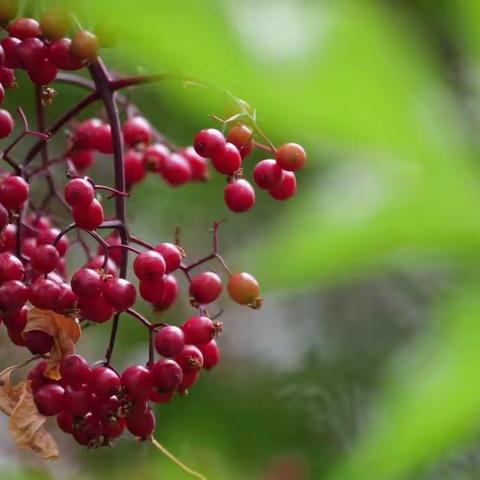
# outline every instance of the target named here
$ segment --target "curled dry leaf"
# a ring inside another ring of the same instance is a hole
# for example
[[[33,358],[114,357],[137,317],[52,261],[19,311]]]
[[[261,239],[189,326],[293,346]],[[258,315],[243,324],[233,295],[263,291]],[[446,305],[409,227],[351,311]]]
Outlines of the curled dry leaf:
[[[10,417],[9,424],[9,430],[17,445],[21,448],[32,450],[40,455],[43,459],[55,459],[59,457],[59,453],[58,448],[53,438],[47,431],[44,426],[46,418],[39,413],[34,402],[33,395],[28,382],[22,381],[16,385],[12,385],[11,378],[11,374],[17,369],[26,364],[19,364],[8,368],[0,373],[0,410]]]
[[[34,330],[40,330],[52,336],[54,340],[54,345],[50,353],[47,367],[44,375],[54,380],[59,380],[61,377],[59,371],[59,364],[64,356],[74,353],[74,345],[79,341],[81,334],[81,329],[77,319],[62,315],[49,310],[43,310],[33,307],[28,314],[27,324],[23,333]]]

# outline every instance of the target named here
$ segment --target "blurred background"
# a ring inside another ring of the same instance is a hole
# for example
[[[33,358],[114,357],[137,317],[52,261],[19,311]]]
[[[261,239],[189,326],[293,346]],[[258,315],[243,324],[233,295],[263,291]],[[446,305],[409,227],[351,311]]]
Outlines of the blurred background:
[[[153,177],[136,189],[128,204],[131,229],[154,243],[171,239],[176,225],[181,225],[182,243],[193,259],[210,251],[212,222],[226,218],[220,232],[222,253],[234,270],[249,271],[261,281],[265,302],[260,312],[243,309],[222,298],[216,307],[223,308],[222,364],[204,376],[188,396],[158,408],[157,438],[181,459],[213,480],[299,480],[480,479],[479,427],[480,423],[480,134],[480,3],[476,0],[392,0],[388,1],[256,0],[229,1],[159,0],[78,0],[71,5],[83,27],[106,26],[117,34],[118,46],[102,55],[110,68],[121,73],[175,72],[227,89],[256,109],[259,124],[276,145],[290,140],[303,144],[310,155],[308,167],[298,175],[299,191],[294,199],[280,204],[259,191],[255,210],[235,217],[223,205],[223,179],[214,175],[210,183],[171,189]],[[178,479],[190,478],[150,446],[125,437],[112,450],[84,451],[56,431],[63,457],[55,463],[44,463],[13,448],[4,418],[0,419],[0,477],[11,480]],[[190,144],[197,130],[216,125],[208,115],[228,116],[232,108],[219,89],[171,81],[127,92],[157,128],[179,144]],[[147,350],[144,330],[125,318],[114,358],[117,367],[146,360]],[[79,350],[92,361],[102,357],[107,340],[109,325],[86,330]],[[58,86],[59,95],[48,113],[51,121],[84,93],[71,87]],[[8,107],[19,104],[29,112],[34,94],[21,76],[19,89],[8,96]],[[180,324],[191,311],[185,296],[163,319]],[[2,329],[0,358],[3,367],[22,354],[10,348]],[[110,158],[98,158],[95,175],[108,182],[113,169]],[[248,177],[255,161],[266,157],[258,152],[246,167]],[[25,1],[27,11],[50,3]],[[142,313],[153,316],[145,305]]]

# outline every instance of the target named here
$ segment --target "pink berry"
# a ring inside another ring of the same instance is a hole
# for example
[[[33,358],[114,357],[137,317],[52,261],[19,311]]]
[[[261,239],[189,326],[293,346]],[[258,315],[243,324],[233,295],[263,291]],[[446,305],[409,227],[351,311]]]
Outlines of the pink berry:
[[[136,116],[129,119],[124,123],[123,128],[123,133],[124,139],[126,144],[130,146],[134,146],[140,143],[144,143],[146,144],[150,143],[152,135],[152,130],[150,125],[146,119],[140,116]]]
[[[136,290],[133,284],[127,280],[119,278],[110,278],[105,283],[103,289],[103,293],[108,303],[117,311],[124,311],[133,306],[136,300]]]
[[[180,267],[182,259],[182,254],[180,249],[175,245],[171,243],[161,243],[155,247],[155,251],[161,254],[164,259],[166,266],[166,273],[170,273],[176,270]]]
[[[236,146],[231,143],[226,143],[224,148],[220,150],[213,154],[212,159],[212,163],[215,169],[219,172],[228,175],[232,174],[238,170],[241,166],[242,158]]]
[[[196,135],[194,142],[194,148],[197,153],[201,156],[205,158],[212,158],[216,154],[225,148],[225,140],[223,134],[219,130],[210,128],[202,130]]]
[[[203,369],[209,370],[215,367],[219,363],[220,359],[220,351],[217,344],[215,340],[211,340],[210,342],[202,345],[198,347],[202,353],[204,361]]]
[[[228,208],[237,213],[249,211],[255,204],[255,191],[249,182],[243,179],[235,180],[226,186],[224,192],[224,200]]]
[[[256,184],[260,188],[268,190],[279,184],[283,180],[284,176],[284,172],[279,166],[275,160],[268,159],[262,161],[257,164],[253,172],[253,176]]]
[[[185,343],[195,345],[201,345],[210,342],[222,329],[222,323],[214,322],[209,318],[205,316],[195,316],[188,319],[182,326],[182,330],[185,336]]]
[[[209,176],[208,165],[206,159],[196,153],[195,149],[191,146],[181,150],[178,152],[181,156],[185,158],[189,164],[191,172],[191,180],[198,181],[202,182],[207,180]]]
[[[283,180],[278,184],[271,188],[269,191],[270,194],[274,199],[283,201],[288,199],[295,195],[297,187],[295,175],[293,172],[285,171]]]
[[[200,350],[196,346],[192,345],[185,345],[183,349],[179,354],[175,356],[174,360],[178,363],[184,373],[194,373],[199,371],[203,366],[203,356]]]
[[[161,355],[165,357],[173,357],[181,352],[184,346],[184,335],[183,331],[179,327],[173,326],[166,326],[157,332],[155,338],[155,348],[157,352]]]
[[[210,303],[218,298],[223,288],[222,281],[218,274],[211,272],[203,272],[196,275],[191,279],[190,286],[190,295],[194,302],[201,305]]]
[[[48,310],[54,310],[55,306],[62,291],[60,286],[55,282],[47,278],[40,277],[30,286],[30,302],[38,308]]]
[[[135,258],[133,265],[135,274],[140,280],[149,281],[151,282],[160,280],[166,272],[166,266],[165,261],[161,254],[153,250],[141,253]]]

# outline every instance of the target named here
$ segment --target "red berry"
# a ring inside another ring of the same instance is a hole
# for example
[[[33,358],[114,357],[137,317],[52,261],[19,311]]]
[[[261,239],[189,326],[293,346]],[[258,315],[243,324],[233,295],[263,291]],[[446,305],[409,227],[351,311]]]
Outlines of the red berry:
[[[0,109],[0,138],[5,138],[9,136],[12,132],[14,127],[14,121],[9,112],[3,109]]]
[[[0,104],[2,103],[5,97],[5,91],[3,86],[0,81]]]
[[[52,348],[54,344],[54,341],[52,336],[45,332],[40,330],[32,330],[23,334],[25,340],[25,344],[32,354],[37,355],[35,354],[42,355],[47,354]]]
[[[10,37],[15,37],[19,39],[25,39],[29,37],[38,37],[42,34],[39,23],[34,19],[25,17],[18,19],[11,23],[8,29]]]
[[[176,390],[182,381],[183,377],[182,369],[176,361],[169,359],[161,359],[153,364],[151,368],[151,377],[158,392],[163,393],[168,393]]]
[[[49,273],[58,267],[60,260],[60,256],[57,249],[53,245],[45,244],[36,247],[31,253],[30,258],[31,266],[40,273],[47,274]]]
[[[230,183],[225,187],[224,194],[224,201],[229,209],[236,213],[245,212],[251,209],[255,204],[255,191],[249,182],[243,179],[238,179]]]
[[[79,355],[75,354],[64,356],[60,363],[60,373],[63,381],[68,385],[75,389],[80,388],[83,384],[88,382],[91,370],[85,359]]]
[[[18,280],[10,280],[0,285],[0,309],[6,313],[13,313],[20,310],[25,305],[28,300],[29,294],[29,288],[25,284]]]
[[[8,252],[3,252],[5,253],[0,253],[0,283],[10,280],[22,280],[24,273],[24,268],[22,263],[17,257],[12,254]]]
[[[179,154],[174,153],[169,156],[164,163],[162,171],[162,176],[169,185],[174,187],[182,185],[186,183],[191,180],[192,174],[191,168],[189,163],[183,156]]]
[[[120,385],[120,380],[117,374],[111,369],[107,367],[97,367],[91,371],[88,383],[89,390],[100,398],[108,398],[114,395],[119,391]]]
[[[154,305],[156,310],[165,310],[171,307],[171,306],[175,301],[178,295],[179,291],[178,283],[175,278],[171,275],[166,275],[164,278],[163,287],[163,291],[162,295],[160,299],[154,301]]]
[[[29,194],[29,185],[21,176],[11,176],[4,179],[0,184],[0,201],[6,208],[19,209],[28,198]]]
[[[153,385],[151,372],[143,366],[130,366],[122,374],[120,378],[121,385],[122,385],[128,394],[137,399],[147,399],[149,392]]]
[[[210,342],[202,345],[198,347],[202,353],[204,362],[203,369],[209,370],[215,367],[219,363],[220,359],[220,351],[217,344],[215,340],[211,340]]]
[[[54,311],[58,313],[64,313],[74,308],[77,301],[77,297],[73,292],[70,285],[64,282],[59,284],[61,291],[58,300],[57,304],[55,306]]]
[[[72,162],[76,169],[82,171],[90,167],[94,162],[94,152],[91,150],[80,150],[71,152],[68,159]]]
[[[179,268],[182,260],[182,254],[180,249],[175,245],[171,243],[161,243],[155,247],[155,251],[161,254],[164,259],[166,266],[166,273],[171,273]]]
[[[285,171],[283,180],[281,182],[270,189],[269,192],[272,197],[277,200],[286,200],[290,198],[295,195],[297,187],[295,174],[292,172]]]
[[[83,206],[74,207],[72,211],[72,215],[77,227],[87,230],[94,230],[102,224],[104,220],[104,213],[103,208],[101,204],[97,199],[93,199],[91,203],[87,205]]]
[[[251,129],[245,125],[239,124],[232,127],[229,132],[227,137],[227,141],[235,145],[243,158],[251,154],[253,150],[254,146],[253,137],[253,133]]]
[[[152,388],[149,393],[149,395],[148,400],[155,403],[169,403],[172,399],[174,396],[175,392],[165,393],[161,393],[157,392],[155,388]]]
[[[40,233],[38,234],[37,239],[37,243],[40,245],[45,244],[49,244],[53,243],[60,232],[60,230],[56,228],[51,228],[49,229],[42,229]],[[69,246],[68,239],[66,235],[65,235],[60,238],[60,240],[56,242],[56,247],[61,257],[65,255]]]
[[[257,164],[253,172],[253,176],[256,184],[260,188],[268,190],[277,185],[283,180],[284,176],[284,172],[279,166],[275,160],[268,159],[262,161]]]
[[[4,61],[3,66],[11,69],[15,69],[20,67],[17,55],[17,47],[21,44],[21,40],[10,36],[3,39],[0,43],[3,49],[4,53]]]
[[[103,295],[101,295],[94,297],[80,297],[78,301],[78,306],[80,309],[80,313],[82,317],[87,319],[95,323],[103,323],[109,320],[112,316],[114,312],[112,306],[108,303]]]
[[[150,281],[142,280],[139,283],[139,291],[142,298],[146,301],[152,303],[161,302],[165,294],[166,283],[165,281],[166,277],[163,277],[158,280],[154,281]]]
[[[40,414],[47,416],[57,415],[62,410],[64,390],[61,386],[54,384],[50,384],[40,387],[34,394],[34,400]]]
[[[143,158],[140,153],[133,150],[129,150],[124,156],[124,160],[125,176],[127,187],[129,188],[135,184],[141,182],[144,178],[146,174],[145,166]]]
[[[90,395],[89,391],[85,389],[77,390],[67,387],[64,392],[63,405],[64,410],[70,413],[75,416],[83,416],[87,414],[90,410]]]
[[[226,143],[224,149],[217,151],[212,157],[212,163],[215,169],[219,172],[228,175],[232,174],[238,170],[241,166],[242,158],[236,146],[231,143]]]
[[[133,284],[127,280],[119,278],[110,278],[105,283],[103,289],[103,293],[107,302],[117,311],[124,311],[133,306],[136,301],[136,290]]]
[[[101,446],[104,442],[102,423],[92,414],[88,414],[82,418],[79,424],[74,427],[73,434],[73,438],[80,444],[92,448]]]
[[[29,309],[26,305],[19,310],[11,313],[7,313],[3,318],[6,327],[11,330],[22,331],[25,327],[27,323],[27,318]]]
[[[126,427],[126,420],[122,418],[119,418],[112,422],[102,423],[103,433],[107,439],[112,440],[121,436],[124,431]]]
[[[65,199],[70,206],[75,207],[90,204],[93,200],[95,196],[95,190],[91,182],[84,178],[74,178],[67,183],[65,187]]]
[[[31,388],[34,393],[43,386],[51,383],[51,380],[47,378],[44,374],[48,364],[47,360],[42,360],[35,365],[30,371],[27,377],[27,381],[29,379]]]
[[[208,167],[206,159],[196,153],[195,149],[191,146],[177,152],[186,159],[190,166],[192,180],[199,181],[204,181],[208,179],[209,175],[208,171]]]
[[[32,284],[30,288],[30,302],[37,308],[48,310],[54,310],[62,290],[58,283],[46,278],[41,277]]]
[[[153,250],[141,253],[135,258],[133,265],[135,275],[141,280],[152,282],[160,280],[166,272],[166,266],[165,261],[161,254]]]
[[[202,130],[196,135],[194,142],[194,148],[197,153],[201,156],[205,158],[212,158],[216,154],[225,148],[225,140],[223,134],[219,130],[210,128]]]
[[[73,276],[71,280],[71,286],[73,291],[77,296],[82,297],[94,297],[98,296],[102,292],[103,286],[103,281],[101,276],[99,272],[95,270],[88,268],[82,268],[76,272]]]
[[[10,219],[9,218],[9,214],[6,208],[1,204],[0,205],[0,231],[2,231],[8,224]]]
[[[17,62],[22,69],[29,70],[34,65],[36,61],[40,60],[44,60],[46,55],[46,51],[44,43],[38,38],[31,37],[25,39],[17,46],[16,51]]]
[[[306,161],[306,153],[304,149],[299,145],[295,143],[289,143],[281,145],[277,150],[275,158],[278,164],[283,170],[291,171],[295,171],[301,169],[304,165]]]
[[[73,71],[81,69],[83,66],[83,61],[73,56],[71,52],[71,40],[68,38],[62,38],[53,42],[49,45],[47,54],[50,61],[54,63],[57,67],[64,70]]]
[[[126,421],[127,428],[133,435],[142,439],[146,439],[150,437],[153,433],[155,429],[156,421],[153,413],[150,409],[144,412],[137,414],[132,414],[127,416]]]
[[[190,286],[190,295],[194,302],[202,305],[210,303],[218,298],[223,288],[222,281],[218,274],[211,272],[203,272],[196,275],[191,279]]]
[[[28,70],[28,74],[31,80],[34,84],[39,86],[46,85],[52,82],[57,77],[58,70],[54,63],[46,59],[36,59],[32,65]]]
[[[109,124],[102,123],[95,130],[93,138],[93,147],[100,152],[104,154],[112,154],[114,150],[112,137],[111,128]]]
[[[150,125],[146,119],[140,116],[136,116],[129,119],[124,123],[123,128],[123,134],[125,143],[129,146],[134,146],[140,143],[144,143],[146,144],[150,143],[152,136],[152,130]]]
[[[102,269],[107,273],[114,276],[117,274],[118,270],[116,263],[109,257],[105,267],[104,266],[105,257],[106,256],[102,255],[95,256],[84,265],[84,268],[89,268],[94,270],[98,270]]]
[[[180,395],[181,395],[185,394],[187,390],[193,386],[197,381],[199,378],[199,372],[195,372],[191,373],[188,373],[184,374],[182,383],[180,385],[178,389]]]
[[[43,13],[40,20],[40,27],[44,37],[52,40],[59,39],[67,35],[69,32],[71,24],[70,17],[67,11],[61,8],[52,8]]]
[[[201,352],[196,346],[192,345],[185,345],[183,349],[179,354],[175,356],[174,360],[178,363],[184,373],[194,373],[199,371],[203,366],[203,357]]]
[[[91,118],[84,121],[77,126],[74,136],[75,146],[80,149],[88,149],[95,148],[95,138],[97,130],[103,123],[102,121],[97,118]]]
[[[230,276],[227,287],[230,297],[237,303],[244,305],[249,305],[254,306],[261,300],[260,293],[260,288],[256,279],[251,275],[247,273],[237,273]]]
[[[73,415],[72,415],[68,412],[64,410],[60,412],[59,412],[57,416],[57,424],[60,429],[65,433],[70,434],[72,434],[74,429],[74,420]]]
[[[188,319],[182,326],[185,337],[185,341],[187,344],[198,345],[205,344],[211,341],[222,329],[222,323],[214,322],[209,318],[205,316],[195,316]]]
[[[157,143],[147,147],[144,153],[143,158],[144,163],[147,170],[159,173],[163,170],[164,165],[170,156],[170,151],[164,144]]]
[[[94,60],[97,56],[99,47],[97,38],[95,34],[89,31],[85,30],[79,30],[72,39],[71,50],[72,55],[80,59],[85,60]]]
[[[13,87],[14,84],[16,79],[15,78],[15,72],[13,69],[7,68],[3,67],[5,68],[0,68],[0,82],[5,89]]]
[[[23,347],[25,346],[25,340],[24,340],[22,332],[18,330],[7,329],[7,333],[9,337],[13,344]]]
[[[157,332],[155,338],[155,343],[154,343],[156,351],[161,355],[165,357],[173,357],[181,352],[184,346],[185,341],[183,331],[179,327],[173,326],[166,326]]]

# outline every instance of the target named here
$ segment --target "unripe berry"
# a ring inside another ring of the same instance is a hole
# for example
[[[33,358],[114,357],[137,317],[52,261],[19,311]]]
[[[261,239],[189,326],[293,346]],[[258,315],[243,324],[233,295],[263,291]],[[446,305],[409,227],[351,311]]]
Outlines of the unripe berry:
[[[11,176],[4,179],[0,184],[0,201],[6,208],[15,209],[15,210],[21,207],[28,198],[29,194],[29,185],[21,176]]]
[[[213,272],[203,272],[196,275],[191,279],[190,286],[190,294],[191,298],[195,304],[209,304],[218,298],[223,288],[222,281],[219,275]]]
[[[150,143],[152,136],[152,130],[150,125],[146,119],[140,116],[136,116],[127,120],[124,124],[122,129],[125,143],[129,146],[134,146],[138,144],[143,143],[147,144]]]
[[[225,140],[223,135],[220,131],[216,129],[211,128],[202,130],[196,135],[194,142],[194,148],[197,153],[201,156],[205,158],[212,158],[216,154],[221,151],[225,148]]]
[[[91,182],[84,178],[74,178],[67,183],[65,187],[65,199],[71,207],[79,207],[90,204],[93,200],[95,196],[95,190]]]
[[[280,167],[284,170],[291,171],[295,171],[301,169],[304,165],[306,161],[306,154],[304,149],[299,145],[295,143],[289,143],[281,145],[277,150],[275,158]]]
[[[253,308],[259,308],[261,305],[260,288],[256,279],[251,275],[247,273],[237,273],[230,276],[227,287],[230,297],[237,303],[243,305],[247,305]]]
[[[72,40],[71,49],[71,53],[76,57],[83,60],[93,60],[97,57],[99,48],[98,44],[98,40],[95,34],[86,30],[79,30],[75,35]]]
[[[35,248],[30,256],[31,266],[40,273],[47,274],[49,273],[58,267],[60,260],[60,256],[57,249],[52,245],[44,244],[46,245],[41,245]]]
[[[235,145],[243,158],[251,154],[253,150],[254,146],[253,137],[253,133],[251,129],[245,125],[239,124],[232,127],[229,132],[227,137],[227,141]]]
[[[141,280],[153,282],[161,279],[166,271],[166,266],[165,261],[161,254],[153,250],[141,253],[135,258],[133,265],[135,275]]]
[[[269,190],[270,195],[275,199],[281,201],[286,200],[290,198],[295,195],[297,187],[296,178],[294,173],[292,172],[285,171],[283,180],[278,184],[273,187]]]
[[[62,410],[64,390],[60,385],[50,384],[42,387],[34,393],[34,400],[38,410],[41,415],[48,416],[56,415]]]
[[[245,212],[251,209],[255,204],[255,191],[249,182],[243,179],[238,179],[230,183],[225,187],[224,194],[224,199],[226,204],[229,209],[236,213]]]
[[[54,40],[64,37],[68,34],[71,24],[70,17],[67,11],[61,8],[52,8],[52,9],[45,11],[41,17],[40,22],[40,27],[44,37]]]
[[[74,207],[72,211],[72,215],[77,227],[87,230],[94,230],[102,224],[104,220],[104,213],[103,208],[101,204],[97,199],[93,199],[91,203],[85,206]]]
[[[52,336],[45,332],[40,330],[32,330],[23,334],[25,340],[25,344],[32,354],[37,355],[44,355],[48,353],[52,348],[54,344],[54,341]]]
[[[0,138],[5,138],[9,136],[12,132],[14,127],[14,121],[10,114],[7,110],[1,109],[0,110]]]
[[[11,20],[17,16],[19,8],[19,0],[3,0],[0,3],[0,23],[7,23]]]
[[[283,180],[284,176],[284,171],[280,167],[275,160],[268,159],[262,161],[258,163],[254,169],[253,174],[254,180],[258,187],[264,189],[268,190],[279,184]]]
[[[85,359],[79,355],[75,354],[64,356],[60,363],[60,373],[63,381],[68,385],[76,389],[80,388],[83,384],[88,382],[91,371],[89,366]]]
[[[183,331],[179,327],[173,326],[167,326],[162,328],[156,333],[154,346],[157,352],[161,355],[165,357],[173,357],[181,352],[184,346],[185,341]]]

